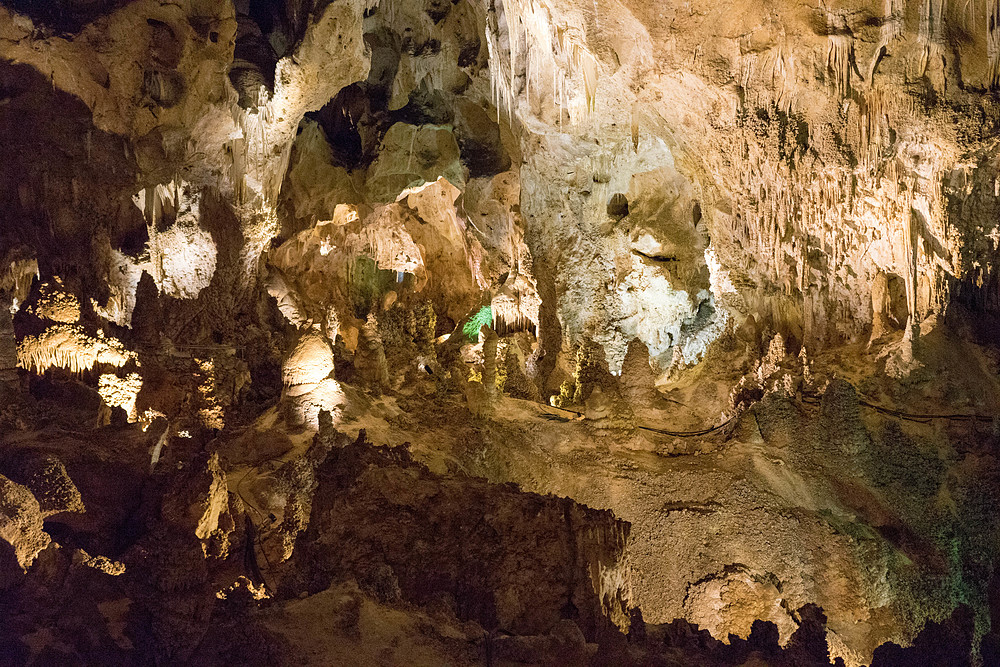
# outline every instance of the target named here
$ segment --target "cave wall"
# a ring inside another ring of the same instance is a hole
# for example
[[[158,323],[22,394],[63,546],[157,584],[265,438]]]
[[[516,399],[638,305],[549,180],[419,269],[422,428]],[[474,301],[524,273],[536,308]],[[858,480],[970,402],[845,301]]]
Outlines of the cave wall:
[[[622,511],[624,494],[592,494],[542,472],[552,462],[488,446],[495,424],[515,423],[540,403],[570,411],[531,417],[594,424],[581,435],[570,424],[552,447],[692,457],[739,445],[784,449],[789,438],[768,431],[773,397],[802,402],[829,388],[810,373],[814,357],[824,380],[847,376],[866,397],[932,415],[996,414],[995,336],[1000,165],[996,158],[998,58],[994,7],[919,0],[808,6],[626,0],[394,0],[46,3],[18,0],[0,6],[0,141],[10,150],[0,174],[0,387],[10,399],[0,417],[12,443],[26,442],[76,417],[46,413],[60,400],[79,403],[86,427],[125,434],[110,456],[128,458],[130,511],[143,507],[132,486],[204,489],[209,509],[181,538],[171,521],[107,519],[132,547],[166,530],[174,552],[230,562],[246,538],[242,511],[260,533],[261,552],[295,565],[296,539],[321,543],[339,528],[307,521],[314,504],[293,485],[324,489],[333,464],[310,473],[292,464],[307,453],[325,415],[352,433],[366,427],[391,444],[408,443],[427,469],[399,464],[413,478],[470,471]],[[993,573],[974,537],[950,535],[960,554],[941,555],[949,538],[911,512],[896,523],[866,512],[896,499],[850,505],[842,488],[831,517],[799,498],[813,528],[857,532],[893,556],[922,556],[920,584],[879,607],[874,583],[863,602],[850,597],[842,582],[860,580],[871,559],[845,548],[840,575],[799,585],[791,607],[817,601],[826,607],[840,654],[859,662],[887,639],[910,641],[926,618],[941,621],[959,601],[974,605],[978,637],[985,632],[985,585]],[[859,476],[857,494],[886,485],[865,472],[865,453],[891,441],[906,473],[940,464],[918,499],[932,509],[991,503],[962,491],[979,478],[992,485],[991,439],[943,427],[914,439],[881,424],[834,473]],[[749,625],[772,610],[704,612],[717,587],[769,601],[780,587],[735,555],[707,574],[693,570],[637,585],[656,623],[681,614],[716,631]],[[12,472],[9,494],[30,510],[15,568],[28,568],[38,554],[50,570],[70,567],[44,546],[50,528]],[[141,588],[141,637],[190,632],[156,624],[157,594]],[[428,604],[407,556],[388,559],[406,597]],[[835,435],[820,430],[793,465],[820,466]],[[124,554],[70,521],[86,552]],[[221,491],[230,474],[251,491],[252,511]],[[757,435],[713,428],[740,422],[761,401]],[[515,613],[500,624],[531,636],[549,633],[555,623],[515,623]],[[783,642],[803,624],[789,608],[776,616]],[[458,614],[490,630],[498,610]],[[865,631],[843,630],[854,608],[865,608]],[[853,511],[864,525],[903,533],[871,538],[848,517]],[[756,471],[751,482],[774,496],[774,477]],[[594,640],[598,613],[578,621],[588,642]],[[169,477],[163,468],[191,462],[200,472]],[[443,585],[455,598],[478,596],[451,579]],[[531,453],[541,446],[519,432],[509,439]],[[216,586],[212,564],[191,589]],[[492,504],[495,488],[477,488],[474,503]],[[557,558],[573,562],[570,529]],[[494,556],[504,563],[514,548],[502,541]],[[624,601],[610,616],[627,627]],[[905,505],[917,490],[891,491]],[[682,584],[696,603],[675,600]],[[681,427],[704,441],[674,438]],[[890,571],[903,560],[874,559]],[[373,504],[359,501],[358,523]]]

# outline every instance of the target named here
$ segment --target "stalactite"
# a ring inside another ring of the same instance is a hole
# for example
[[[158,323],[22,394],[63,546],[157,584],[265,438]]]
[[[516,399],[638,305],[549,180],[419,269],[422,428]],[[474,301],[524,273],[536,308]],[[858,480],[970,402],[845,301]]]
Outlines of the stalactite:
[[[19,366],[26,370],[36,369],[39,374],[52,367],[64,368],[76,373],[92,369],[99,364],[119,368],[137,357],[134,353],[126,350],[118,340],[105,338],[99,331],[97,338],[87,335],[81,327],[73,325],[57,325],[49,328],[36,336],[27,336],[19,343],[17,353]]]
[[[593,113],[596,109],[596,101],[599,70],[599,66],[595,57],[579,44],[574,44],[574,63],[576,68],[582,75],[584,86],[587,113]]]
[[[638,153],[640,138],[639,109],[639,102],[637,101],[633,103],[631,111],[631,134],[634,152]]]
[[[942,44],[944,40],[943,15],[945,0],[922,0],[920,19],[919,21],[917,39],[922,48],[920,63],[917,74],[922,77],[925,73],[932,59],[941,57]]]
[[[20,305],[27,297],[34,281],[40,277],[40,273],[37,259],[33,258],[22,257],[10,259],[7,267],[0,266],[0,292],[9,292],[12,299],[12,309],[15,313]]]
[[[902,35],[903,29],[903,14],[905,10],[906,0],[883,0],[883,21],[880,31],[880,47],[888,47],[893,41]]]
[[[582,95],[582,117],[589,117],[596,109],[600,65],[596,57],[587,49],[585,37],[563,25],[554,25],[550,11],[535,0],[495,0],[494,9],[487,17],[486,38],[490,61],[491,92],[499,120],[503,112],[507,113],[508,121],[512,123],[517,104],[517,80],[520,75],[525,76],[524,93],[530,110],[531,79],[547,67],[552,69],[552,97],[557,110],[568,109],[568,102],[575,93],[570,84]],[[570,120],[575,123],[579,120],[571,111]],[[561,123],[561,112],[556,123]]]
[[[854,55],[853,38],[843,34],[831,34],[828,39],[829,43],[827,62],[828,70],[833,73],[836,89],[840,95],[846,95],[850,89]]]
[[[787,114],[791,112],[795,92],[794,57],[790,54],[786,57],[784,46],[779,46],[774,57],[771,80],[771,88],[777,92],[774,101],[776,107]]]
[[[1000,85],[1000,0],[987,0],[986,6],[987,52],[989,66],[988,73],[988,84],[992,89]]]
[[[501,121],[501,113],[506,112],[512,119],[513,109],[513,90],[510,84],[511,78],[508,72],[512,69],[510,52],[502,49],[498,36],[499,22],[495,15],[492,15],[487,24],[486,38],[490,65],[490,78],[492,101],[497,113],[497,123]]]

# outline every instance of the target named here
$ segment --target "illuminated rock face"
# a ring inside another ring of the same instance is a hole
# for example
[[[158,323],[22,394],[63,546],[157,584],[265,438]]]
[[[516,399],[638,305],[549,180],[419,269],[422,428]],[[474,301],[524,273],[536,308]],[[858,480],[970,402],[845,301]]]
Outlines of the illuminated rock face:
[[[989,154],[993,126],[966,118],[993,118],[992,103],[982,92],[994,84],[988,18],[966,11],[943,15],[902,2],[875,9],[842,5],[824,10],[787,7],[768,17],[747,6],[733,8],[706,1],[675,8],[637,1],[611,3],[505,2],[494,17],[491,47],[498,65],[490,69],[497,99],[508,115],[522,122],[523,192],[533,192],[522,207],[534,252],[561,266],[571,311],[560,318],[572,338],[588,328],[619,330],[605,341],[611,358],[624,354],[616,338],[636,335],[627,315],[635,306],[620,302],[596,281],[628,273],[627,256],[608,238],[612,224],[604,210],[619,193],[628,196],[628,209],[619,209],[615,225],[632,234],[632,251],[674,259],[671,288],[683,287],[695,309],[699,293],[682,276],[697,275],[697,265],[669,252],[664,235],[701,232],[703,240],[687,239],[680,246],[689,251],[708,241],[739,287],[743,312],[764,313],[770,326],[812,347],[860,339],[872,324],[871,286],[880,273],[901,281],[906,312],[915,324],[959,296],[975,300],[988,282],[996,244],[979,240],[995,226],[989,189],[996,177]],[[676,186],[661,185],[657,195],[673,201],[653,211],[659,230],[649,229],[633,199],[645,162],[661,170],[676,168]],[[970,36],[960,49],[947,40],[948,29]],[[692,316],[680,310],[670,318],[677,328]],[[640,335],[651,348],[662,346],[652,332]],[[657,141],[668,142],[656,158],[650,154]],[[594,262],[593,270],[574,275],[574,268]]]
[[[992,416],[1000,413],[996,363],[1000,184],[997,8],[907,0],[823,6],[633,0],[294,0],[58,2],[0,1],[0,245],[0,587],[23,586],[19,627],[33,639],[0,640],[0,662],[237,662],[282,652],[286,637],[312,636],[305,617],[331,613],[340,628],[324,649],[339,657],[375,645],[377,659],[421,645],[430,664],[478,664],[485,655],[530,663],[655,661],[673,646],[697,665],[779,655],[865,664],[884,641],[908,644],[929,619],[929,635],[970,636],[986,658],[999,643],[988,616],[1000,497]],[[93,608],[46,611],[65,581]],[[274,617],[256,626],[247,619],[265,592],[276,597]],[[107,628],[75,639],[76,617],[105,618]],[[409,453],[351,445],[362,428],[376,444],[408,445]],[[675,617],[700,625],[730,645],[700,639]],[[543,499],[499,484],[570,499]]]
[[[148,267],[144,267],[153,277],[161,293],[171,297],[185,299],[196,298],[202,289],[210,284],[216,267],[217,251],[211,235],[199,226],[199,204],[197,194],[193,194],[188,184],[171,182],[145,191],[135,196],[134,200],[147,221],[149,236],[148,250],[150,258]]]

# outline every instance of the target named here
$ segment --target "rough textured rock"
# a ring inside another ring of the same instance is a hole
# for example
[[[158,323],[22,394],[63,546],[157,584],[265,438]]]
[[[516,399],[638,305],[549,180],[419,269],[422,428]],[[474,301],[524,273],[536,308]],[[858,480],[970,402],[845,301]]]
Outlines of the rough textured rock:
[[[79,491],[69,476],[63,463],[55,456],[28,455],[15,455],[8,466],[4,466],[5,471],[10,478],[25,486],[34,496],[38,503],[43,518],[64,512],[85,512],[85,508]]]
[[[312,593],[336,577],[353,577],[374,594],[425,604],[442,595],[451,599],[459,618],[476,620],[489,630],[499,628],[518,634],[542,634],[552,629],[561,618],[572,618],[592,639],[608,623],[626,624],[630,593],[623,549],[629,528],[609,513],[593,511],[566,500],[536,496],[470,478],[437,476],[411,460],[405,451],[372,447],[362,436],[353,445],[333,450],[317,472],[318,486],[308,529],[297,544],[285,585],[295,594],[297,585]]]
[[[896,664],[924,654],[954,664],[997,654],[995,550],[1000,506],[997,257],[1000,190],[997,11],[992,5],[904,0],[816,5],[632,0],[176,0],[7,0],[0,12],[0,334],[0,563],[11,630],[0,641],[4,664],[288,663],[567,664]],[[387,450],[352,443],[362,429]]]
[[[50,538],[43,530],[43,515],[36,499],[28,488],[12,481],[6,477],[0,475],[0,536],[6,544],[5,550],[12,549],[16,566],[25,569],[31,565],[38,553],[49,544]]]
[[[175,479],[173,488],[167,491],[161,509],[162,516],[165,521],[178,529],[190,531],[199,539],[205,540],[218,531],[224,533],[234,530],[233,518],[229,515],[228,498],[225,474],[220,467],[218,457],[213,455],[206,460],[200,459],[190,462],[188,474]]]

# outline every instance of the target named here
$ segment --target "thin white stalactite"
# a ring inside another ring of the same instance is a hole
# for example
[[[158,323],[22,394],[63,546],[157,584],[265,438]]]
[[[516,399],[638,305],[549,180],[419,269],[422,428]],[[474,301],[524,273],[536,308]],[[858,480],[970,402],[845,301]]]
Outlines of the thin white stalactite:
[[[570,122],[575,124],[579,119],[588,117],[595,111],[600,67],[599,61],[586,47],[586,40],[578,28],[555,25],[550,11],[545,5],[534,0],[499,0],[487,21],[486,38],[490,61],[491,89],[498,120],[505,113],[512,124],[517,108],[517,100],[521,93],[516,88],[519,75],[525,76],[523,95],[531,112],[532,77],[540,75],[548,65],[552,70],[552,101],[558,112],[557,125],[563,125],[561,109],[570,109]],[[576,90],[581,91],[584,101],[581,114],[574,114],[569,106]],[[541,95],[535,84],[536,96]]]
[[[987,52],[989,65],[988,74],[988,85],[992,88],[1000,85],[1000,0],[987,0],[986,17],[987,41]]]
[[[829,39],[827,64],[829,69],[834,75],[836,88],[839,94],[844,95],[851,89],[851,75],[853,52],[853,41],[849,36],[840,34],[830,34]]]

